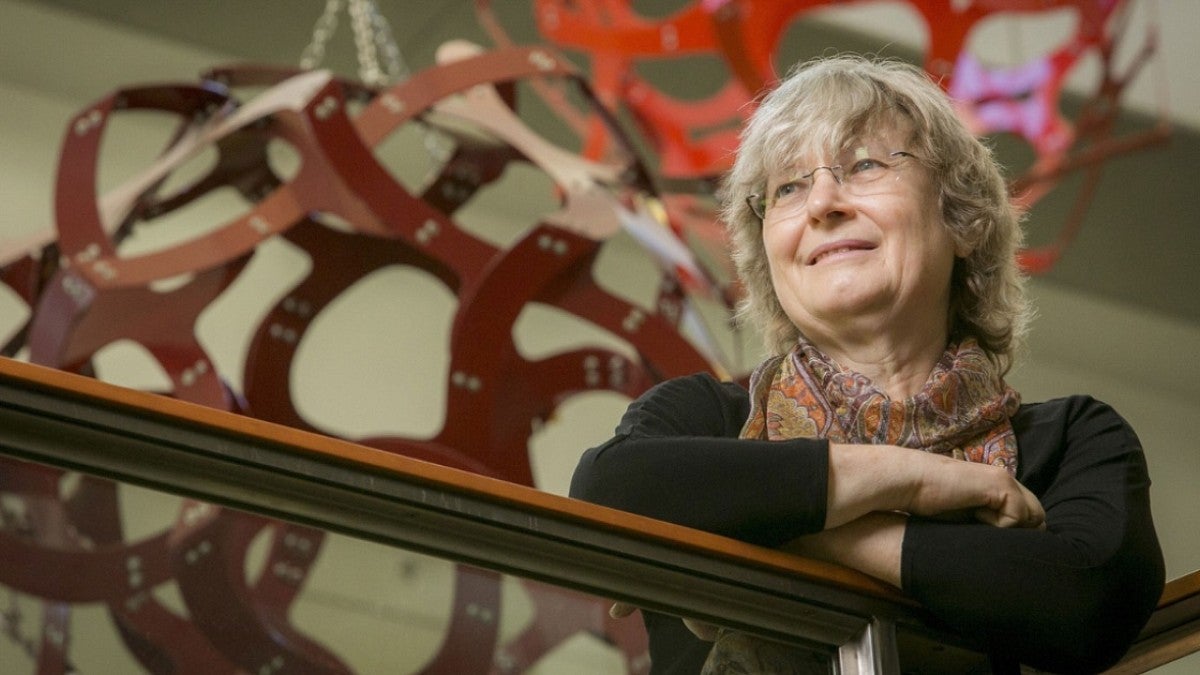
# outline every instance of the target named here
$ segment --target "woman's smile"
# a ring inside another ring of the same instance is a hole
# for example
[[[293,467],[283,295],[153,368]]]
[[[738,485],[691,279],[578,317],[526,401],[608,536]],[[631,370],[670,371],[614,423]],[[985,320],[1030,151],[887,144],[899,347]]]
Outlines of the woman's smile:
[[[805,264],[810,266],[825,262],[831,262],[848,257],[856,257],[861,253],[875,250],[876,245],[868,241],[857,239],[843,239],[819,246],[812,251],[806,258]]]

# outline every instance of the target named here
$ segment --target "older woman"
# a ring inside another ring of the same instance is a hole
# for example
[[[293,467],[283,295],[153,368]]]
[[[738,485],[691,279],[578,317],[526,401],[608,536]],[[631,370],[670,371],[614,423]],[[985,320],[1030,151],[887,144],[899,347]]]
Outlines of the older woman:
[[[752,374],[749,391],[702,374],[664,382],[630,405],[612,440],[585,453],[572,482],[572,496],[741,539],[845,564],[897,585],[946,623],[982,642],[997,659],[1050,670],[1091,672],[1117,661],[1148,617],[1163,584],[1163,562],[1150,515],[1147,471],[1139,442],[1128,424],[1108,406],[1084,395],[1026,404],[1004,381],[1029,319],[1022,279],[1014,260],[1021,233],[1000,172],[988,150],[963,127],[945,96],[921,71],[905,64],[838,56],[796,68],[763,102],[743,132],[739,155],[725,185],[725,214],[746,294],[742,313],[759,327],[771,356]],[[646,614],[655,673],[698,672],[711,648],[673,618]]]

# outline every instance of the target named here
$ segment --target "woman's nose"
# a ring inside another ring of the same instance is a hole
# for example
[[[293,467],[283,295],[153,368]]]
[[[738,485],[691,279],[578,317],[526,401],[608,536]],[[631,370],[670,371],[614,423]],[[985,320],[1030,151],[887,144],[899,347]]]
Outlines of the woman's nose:
[[[811,217],[822,221],[831,218],[844,217],[850,211],[850,205],[845,198],[843,187],[833,170],[828,167],[821,167],[813,174],[807,204]]]

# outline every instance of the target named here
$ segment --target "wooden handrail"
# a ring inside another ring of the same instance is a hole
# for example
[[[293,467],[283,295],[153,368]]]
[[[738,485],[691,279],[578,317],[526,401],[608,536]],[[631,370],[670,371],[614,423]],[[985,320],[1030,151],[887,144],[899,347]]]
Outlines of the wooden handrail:
[[[166,419],[178,427],[195,427],[281,444],[359,468],[398,474],[455,492],[463,492],[517,505],[527,510],[572,517],[625,535],[648,539],[757,567],[792,574],[900,604],[916,606],[913,601],[888,584],[851,569],[761,547],[717,535],[549,493],[540,490],[302,430],[138,390],[126,388],[76,374],[0,357],[0,380],[19,381],[25,386],[42,389],[64,400],[85,398],[142,415]]]
[[[1133,646],[1119,664],[1106,672],[1112,675],[1131,675],[1144,672],[1200,651],[1200,570],[1167,582],[1156,609]]]

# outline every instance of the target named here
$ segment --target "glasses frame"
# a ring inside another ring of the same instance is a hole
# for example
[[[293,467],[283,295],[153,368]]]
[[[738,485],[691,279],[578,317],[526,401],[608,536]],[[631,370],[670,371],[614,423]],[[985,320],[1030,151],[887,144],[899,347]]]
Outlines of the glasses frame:
[[[765,221],[768,209],[765,193],[750,193],[745,200],[752,213],[761,221]],[[843,186],[844,176],[844,168],[842,164],[835,165],[824,165],[815,167],[800,178],[808,178],[814,176],[820,169],[827,169],[839,186]],[[888,153],[887,158],[891,159],[897,157],[917,159],[916,155],[904,150],[896,150]]]

